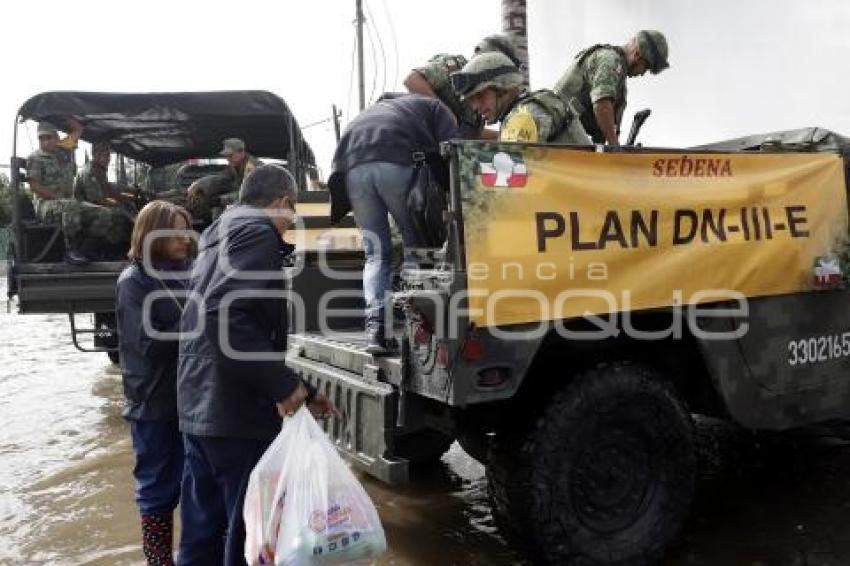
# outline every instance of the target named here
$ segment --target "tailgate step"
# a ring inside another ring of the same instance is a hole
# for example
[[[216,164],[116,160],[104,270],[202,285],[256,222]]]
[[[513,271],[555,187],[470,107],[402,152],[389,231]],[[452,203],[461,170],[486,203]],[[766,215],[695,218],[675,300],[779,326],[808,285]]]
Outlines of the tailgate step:
[[[287,365],[333,402],[342,414],[342,418],[334,417],[321,424],[338,449],[356,468],[392,485],[407,483],[409,478],[408,463],[405,459],[394,459],[386,456],[390,450],[397,398],[397,394],[392,385],[374,380],[318,361],[295,355],[287,358]]]

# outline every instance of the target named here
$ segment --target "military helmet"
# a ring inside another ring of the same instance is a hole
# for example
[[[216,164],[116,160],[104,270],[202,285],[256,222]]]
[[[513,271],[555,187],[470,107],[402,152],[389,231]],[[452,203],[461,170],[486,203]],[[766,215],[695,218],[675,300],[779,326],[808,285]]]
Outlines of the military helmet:
[[[452,84],[457,93],[466,98],[470,97],[488,88],[492,87],[501,90],[505,90],[523,85],[523,77],[520,71],[505,54],[498,52],[487,52],[475,56],[464,66],[462,70],[451,75]]]
[[[510,37],[505,34],[493,34],[485,37],[477,44],[474,50],[474,55],[491,52],[500,52],[507,56],[513,64],[520,68],[521,62],[518,55],[516,47]]]
[[[645,59],[652,74],[657,74],[669,67],[668,58],[668,45],[665,36],[660,32],[656,30],[642,30],[637,33],[636,37],[641,56]]]

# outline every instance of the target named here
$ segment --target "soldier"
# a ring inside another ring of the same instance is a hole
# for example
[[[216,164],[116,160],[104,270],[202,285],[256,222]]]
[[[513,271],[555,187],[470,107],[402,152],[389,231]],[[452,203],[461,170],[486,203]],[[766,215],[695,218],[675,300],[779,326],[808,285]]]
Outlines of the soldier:
[[[201,178],[193,183],[187,190],[187,207],[193,216],[211,222],[214,209],[220,208],[223,202],[234,201],[245,177],[262,164],[257,158],[247,153],[244,141],[238,138],[228,138],[223,141],[223,148],[219,154],[227,159],[228,163],[227,167],[219,173]]]
[[[87,259],[78,251],[82,223],[79,211],[81,207],[72,197],[74,179],[76,170],[74,152],[82,132],[82,126],[73,118],[70,122],[71,130],[69,135],[60,141],[56,126],[44,120],[38,124],[39,149],[33,152],[27,159],[27,177],[30,188],[34,195],[33,202],[37,217],[44,223],[61,224],[66,246],[66,260],[73,263],[83,263]]]
[[[585,129],[596,143],[619,144],[619,130],[626,102],[626,77],[642,76],[647,70],[656,75],[668,67],[668,45],[663,33],[653,30],[641,30],[623,47],[608,45],[595,45],[580,52],[572,65],[555,85],[554,91],[580,119]]]
[[[106,207],[117,207],[128,200],[107,180],[107,169],[111,160],[110,149],[106,143],[99,142],[92,145],[92,160],[85,164],[75,178],[73,191],[74,197],[79,201]]]
[[[468,60],[462,55],[439,54],[432,57],[424,66],[413,69],[403,83],[410,93],[420,94],[441,100],[454,113],[459,125],[459,135],[466,139],[479,138],[494,139],[498,136],[490,130],[484,129],[481,118],[462,98],[452,87],[450,75],[461,70]],[[474,48],[474,54],[489,52],[500,52],[509,58],[515,65],[519,66],[519,59],[514,45],[507,36],[496,34],[485,37]]]
[[[92,145],[92,160],[84,166],[77,176],[74,183],[74,196],[80,203],[79,213],[82,218],[80,253],[90,259],[117,259],[123,256],[129,247],[129,239],[132,226],[129,218],[133,216],[122,208],[130,203],[107,179],[107,170],[110,160],[110,149],[107,144],[100,142]]]
[[[245,177],[249,174],[262,163],[247,152],[244,141],[238,138],[230,138],[223,141],[223,148],[219,155],[225,156],[228,162],[228,168],[224,171],[233,179],[234,191],[238,191]]]
[[[504,54],[491,52],[477,55],[459,72],[452,75],[452,82],[455,88],[474,109],[490,123],[502,122],[498,139],[502,141],[547,142],[579,144],[590,144],[589,140],[580,123],[561,100],[551,91],[546,89],[528,93],[523,87],[523,77],[518,67]]]

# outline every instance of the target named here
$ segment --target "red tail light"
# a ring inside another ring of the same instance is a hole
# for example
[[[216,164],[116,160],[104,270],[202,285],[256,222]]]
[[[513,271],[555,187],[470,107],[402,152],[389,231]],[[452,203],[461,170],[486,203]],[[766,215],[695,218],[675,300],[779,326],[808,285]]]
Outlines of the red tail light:
[[[479,360],[483,354],[482,342],[476,336],[468,336],[464,342],[463,349],[463,355],[466,360],[472,362]]]

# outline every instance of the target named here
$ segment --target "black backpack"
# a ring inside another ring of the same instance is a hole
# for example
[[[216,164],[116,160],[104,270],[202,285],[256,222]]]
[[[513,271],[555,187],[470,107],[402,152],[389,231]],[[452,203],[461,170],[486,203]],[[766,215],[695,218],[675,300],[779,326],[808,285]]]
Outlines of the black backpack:
[[[428,160],[424,153],[415,153],[413,161],[413,173],[407,199],[407,206],[416,240],[413,246],[437,248],[442,246],[447,237],[447,227],[442,213],[447,209],[445,185],[446,175],[445,164],[439,158]]]

